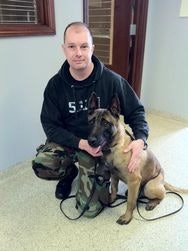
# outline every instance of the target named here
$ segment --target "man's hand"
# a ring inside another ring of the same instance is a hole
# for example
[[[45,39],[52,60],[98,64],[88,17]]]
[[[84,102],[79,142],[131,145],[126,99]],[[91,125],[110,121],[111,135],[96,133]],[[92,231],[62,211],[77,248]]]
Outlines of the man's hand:
[[[96,148],[94,148],[89,145],[87,140],[81,139],[79,143],[79,149],[84,150],[94,157],[98,157],[103,155],[101,149],[101,147],[100,146]]]
[[[137,139],[139,140],[133,140],[124,151],[124,153],[126,153],[130,151],[132,151],[132,154],[128,167],[129,172],[134,172],[138,167],[140,163],[141,159],[141,154],[144,148],[144,141],[141,139]]]

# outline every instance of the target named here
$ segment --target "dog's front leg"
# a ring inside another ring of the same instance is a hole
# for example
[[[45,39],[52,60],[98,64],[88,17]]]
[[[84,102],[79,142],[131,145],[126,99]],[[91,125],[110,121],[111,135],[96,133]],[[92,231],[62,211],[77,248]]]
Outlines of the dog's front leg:
[[[127,208],[125,214],[121,216],[120,217],[117,221],[117,223],[122,225],[124,224],[128,224],[131,220],[133,215],[133,211],[136,205],[137,197],[138,199],[138,194],[140,186],[141,181],[141,177],[137,177],[133,182],[133,180],[129,180],[128,183],[128,191]]]
[[[113,203],[115,201],[118,189],[119,178],[115,175],[113,174],[111,174],[111,195],[110,202]]]

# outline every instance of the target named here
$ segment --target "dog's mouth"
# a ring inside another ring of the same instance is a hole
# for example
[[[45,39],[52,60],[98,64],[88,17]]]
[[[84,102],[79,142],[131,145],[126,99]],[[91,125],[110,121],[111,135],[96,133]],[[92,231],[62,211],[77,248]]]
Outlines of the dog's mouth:
[[[100,143],[98,152],[102,151],[106,149],[106,141],[105,140],[101,143]]]

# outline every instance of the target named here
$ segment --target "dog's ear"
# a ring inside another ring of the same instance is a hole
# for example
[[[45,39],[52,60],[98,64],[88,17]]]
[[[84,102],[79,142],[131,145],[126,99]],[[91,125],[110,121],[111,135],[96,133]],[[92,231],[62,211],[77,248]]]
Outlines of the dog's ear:
[[[95,110],[99,108],[99,105],[97,96],[95,92],[92,92],[92,93],[88,101],[88,113],[89,115],[93,114]]]
[[[120,102],[118,97],[116,93],[112,98],[111,103],[109,109],[111,113],[114,117],[119,118],[120,114]]]

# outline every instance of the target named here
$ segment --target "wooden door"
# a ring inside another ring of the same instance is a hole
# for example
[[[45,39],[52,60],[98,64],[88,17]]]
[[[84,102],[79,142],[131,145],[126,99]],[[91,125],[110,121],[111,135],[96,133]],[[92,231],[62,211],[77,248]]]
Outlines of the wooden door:
[[[94,43],[96,46],[95,54],[104,62],[106,66],[115,71],[127,79],[139,97],[140,96],[142,75],[144,51],[146,27],[148,4],[148,0],[84,0],[84,20],[89,26],[94,36]]]

